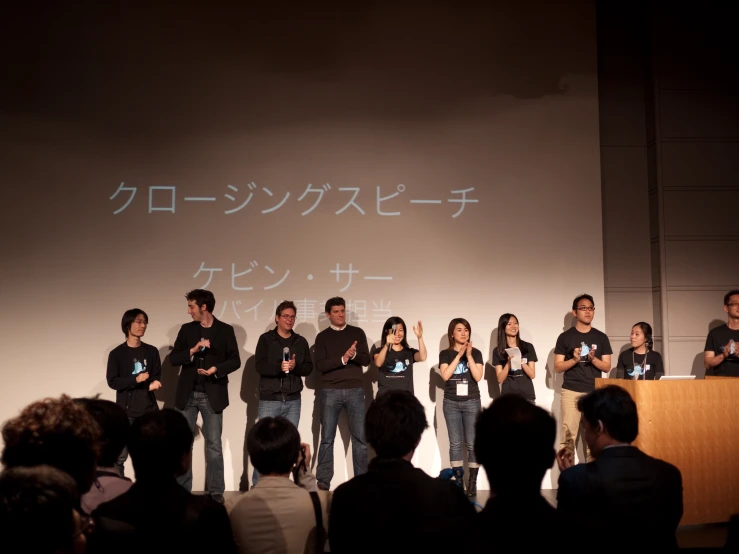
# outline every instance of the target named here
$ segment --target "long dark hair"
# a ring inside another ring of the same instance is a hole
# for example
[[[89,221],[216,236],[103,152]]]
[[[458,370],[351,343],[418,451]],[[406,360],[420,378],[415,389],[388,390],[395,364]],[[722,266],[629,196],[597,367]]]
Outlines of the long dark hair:
[[[453,352],[455,344],[453,336],[454,330],[457,324],[461,324],[465,327],[470,335],[471,337],[471,327],[469,323],[466,319],[462,318],[454,318],[450,323],[448,328],[448,332],[449,350]]]
[[[498,344],[497,348],[500,355],[505,357],[506,353],[505,350],[507,347],[507,336],[505,330],[507,325],[511,318],[515,318],[517,322],[519,322],[518,318],[514,314],[506,313],[500,316],[498,324]],[[516,337],[516,346],[520,349],[520,327]]]
[[[653,338],[652,333],[653,333],[651,325],[645,322],[638,322],[631,327],[640,327],[645,337],[645,344],[648,350],[653,350]]]
[[[403,326],[404,336],[401,342],[401,346],[406,350],[411,349],[407,342],[408,329],[405,323],[402,318],[398,317],[391,317],[386,320],[383,326],[381,337],[380,350],[386,343],[387,339],[387,335],[392,329],[392,325],[394,324]]]

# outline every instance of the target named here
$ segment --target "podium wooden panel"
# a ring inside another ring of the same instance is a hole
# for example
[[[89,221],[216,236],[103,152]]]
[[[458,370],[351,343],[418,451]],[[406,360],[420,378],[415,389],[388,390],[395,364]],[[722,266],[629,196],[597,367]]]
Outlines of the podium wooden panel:
[[[596,388],[615,384],[627,390],[637,404],[639,416],[639,434],[634,444],[649,455],[668,461],[680,469],[683,480],[684,513],[681,525],[727,522],[731,515],[739,513],[739,379],[721,379],[658,381],[634,381],[618,379],[596,379]]]

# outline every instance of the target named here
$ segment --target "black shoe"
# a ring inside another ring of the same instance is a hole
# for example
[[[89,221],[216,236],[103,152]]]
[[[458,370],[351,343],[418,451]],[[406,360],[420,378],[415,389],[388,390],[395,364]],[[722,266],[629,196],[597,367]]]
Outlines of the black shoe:
[[[225,502],[224,496],[221,494],[212,494],[211,497],[213,500],[220,504],[224,504]]]
[[[469,478],[467,490],[467,497],[475,497],[477,492],[476,483],[477,485],[477,479],[479,468],[469,468]]]
[[[461,467],[452,467],[453,475],[453,479],[463,492],[465,492],[464,479],[464,469]]]

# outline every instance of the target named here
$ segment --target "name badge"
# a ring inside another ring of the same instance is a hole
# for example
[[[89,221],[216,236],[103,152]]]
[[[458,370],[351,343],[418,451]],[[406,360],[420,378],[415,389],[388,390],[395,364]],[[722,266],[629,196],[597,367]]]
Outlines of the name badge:
[[[650,370],[650,364],[648,364],[645,366],[645,370]]]
[[[456,386],[456,395],[459,396],[467,396],[468,394],[468,383],[466,382],[459,382]]]

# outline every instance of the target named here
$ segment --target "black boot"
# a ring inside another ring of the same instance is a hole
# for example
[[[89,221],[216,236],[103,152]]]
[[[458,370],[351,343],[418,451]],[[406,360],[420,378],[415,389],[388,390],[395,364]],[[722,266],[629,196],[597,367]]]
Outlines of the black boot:
[[[475,497],[477,493],[477,489],[476,487],[477,483],[477,479],[479,468],[469,468],[469,478],[467,490],[467,497]]]
[[[465,492],[464,481],[464,471],[463,467],[453,467],[452,469],[453,473],[453,477],[457,484],[463,492]]]

